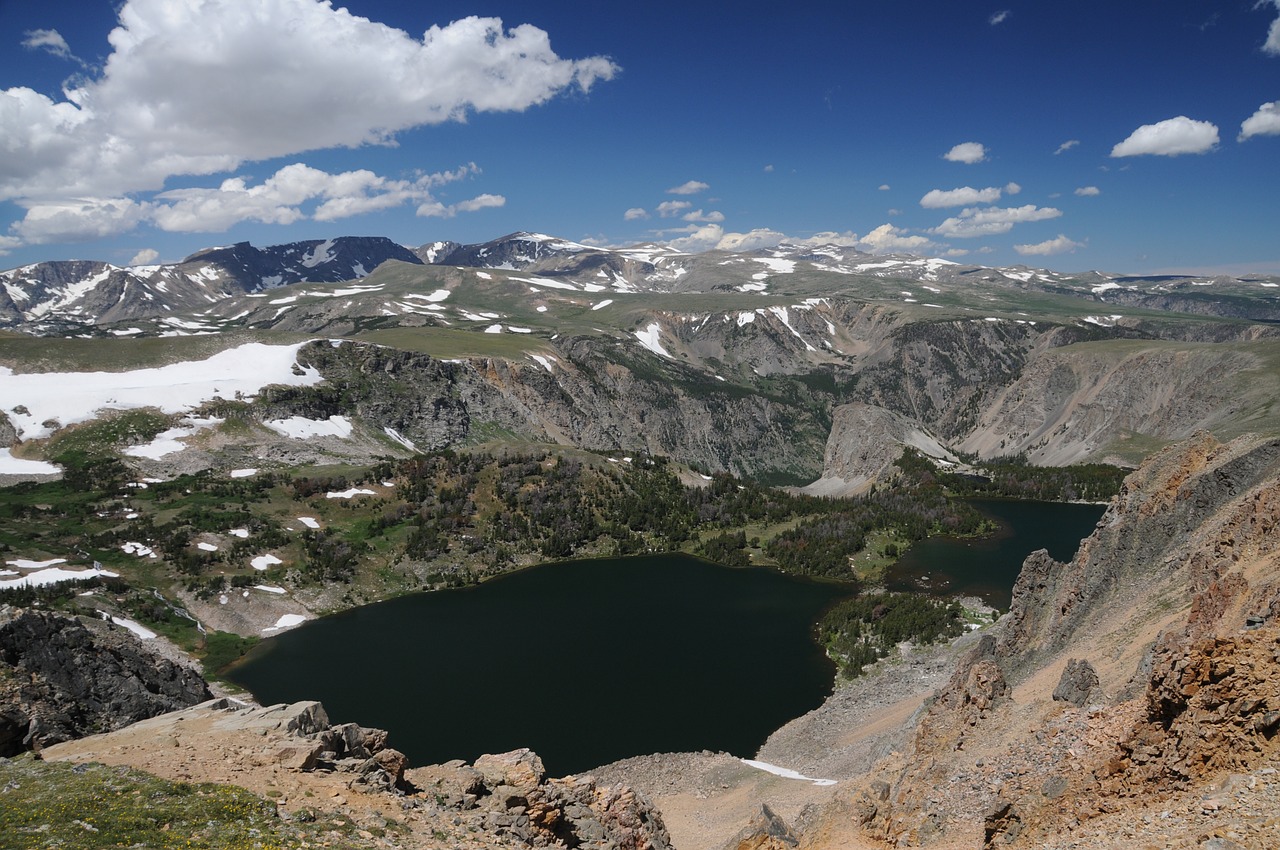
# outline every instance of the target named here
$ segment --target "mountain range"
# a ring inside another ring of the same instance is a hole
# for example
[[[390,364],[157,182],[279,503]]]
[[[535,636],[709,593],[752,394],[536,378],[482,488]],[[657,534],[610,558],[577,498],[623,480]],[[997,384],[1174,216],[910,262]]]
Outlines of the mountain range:
[[[41,334],[59,334],[77,326],[102,326],[128,320],[180,314],[294,284],[323,284],[362,280],[386,262],[527,273],[585,292],[651,293],[769,293],[777,290],[782,277],[798,274],[810,279],[828,278],[834,288],[850,288],[859,279],[909,282],[924,290],[913,300],[927,303],[940,286],[983,285],[1068,296],[1102,304],[1266,321],[1280,319],[1280,278],[1261,276],[1136,276],[1095,272],[1069,274],[1028,267],[996,268],[904,254],[874,255],[834,245],[787,244],[752,251],[688,254],[654,243],[607,250],[536,233],[518,232],[475,246],[436,241],[411,249],[381,237],[342,237],[257,248],[247,243],[204,249],[174,264],[119,267],[98,261],[48,261],[0,272],[0,326]]]

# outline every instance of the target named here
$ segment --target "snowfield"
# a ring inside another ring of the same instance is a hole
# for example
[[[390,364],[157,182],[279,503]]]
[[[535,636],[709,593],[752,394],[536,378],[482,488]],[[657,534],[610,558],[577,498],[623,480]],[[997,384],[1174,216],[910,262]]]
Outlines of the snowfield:
[[[201,360],[121,372],[85,372],[14,374],[8,367],[0,367],[0,397],[6,413],[22,439],[48,437],[55,429],[42,424],[53,420],[62,426],[91,420],[102,409],[120,410],[151,407],[170,414],[188,412],[206,401],[256,395],[267,384],[314,385],[322,379],[313,367],[295,373],[297,351],[304,343],[281,346],[250,342]],[[22,414],[13,408],[26,409]]]

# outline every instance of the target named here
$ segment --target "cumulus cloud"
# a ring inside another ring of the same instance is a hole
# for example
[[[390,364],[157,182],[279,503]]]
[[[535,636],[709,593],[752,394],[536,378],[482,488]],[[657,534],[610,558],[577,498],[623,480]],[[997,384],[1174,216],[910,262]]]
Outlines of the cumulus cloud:
[[[1219,132],[1217,126],[1210,122],[1193,120],[1185,116],[1179,116],[1153,124],[1141,126],[1126,139],[1113,147],[1110,156],[1114,158],[1143,155],[1173,156],[1192,153],[1204,153],[1216,147],[1219,140]]]
[[[980,163],[986,159],[986,149],[982,143],[974,142],[965,142],[954,146],[943,158],[949,161],[971,164]]]
[[[24,244],[42,244],[58,242],[76,242],[117,235],[132,230],[146,219],[150,210],[149,205],[141,204],[129,199],[80,198],[34,203],[27,207],[24,218],[12,225],[11,229]]]
[[[720,212],[715,210],[704,213],[703,209],[698,209],[682,215],[683,220],[691,222],[715,223],[724,222],[725,216]]]
[[[1017,244],[1013,247],[1021,256],[1048,256],[1073,251],[1084,246],[1084,243],[1076,242],[1061,234],[1055,238],[1034,244]]]
[[[683,184],[666,190],[667,194],[686,195],[690,195],[699,193],[705,191],[710,188],[708,183],[691,180]]]
[[[774,164],[765,165],[763,170],[767,173],[772,173],[775,169]]]
[[[889,191],[892,187],[888,184],[881,184],[878,188],[879,191]]]
[[[1004,188],[1005,193],[1009,195],[1015,195],[1021,193],[1022,187],[1015,182],[1009,182]]]
[[[16,237],[0,236],[0,256],[5,256],[13,249],[20,247],[22,244],[22,240]]]
[[[629,221],[642,220],[650,217],[648,212],[643,208],[635,207],[625,211],[624,216],[624,220]]]
[[[127,264],[130,266],[145,265],[153,262],[159,257],[159,253],[156,249],[146,248],[138,251]]]
[[[391,180],[364,169],[333,174],[297,162],[282,168],[261,183],[252,184],[244,177],[227,178],[216,188],[186,188],[159,193],[152,201],[140,202],[129,199],[83,199],[24,202],[26,216],[11,228],[27,244],[86,240],[124,233],[145,222],[169,232],[222,232],[245,220],[273,224],[289,224],[309,218],[319,221],[332,221],[359,214],[418,202],[419,216],[447,217],[505,204],[503,196],[486,194],[447,206],[433,197],[433,189],[480,172],[473,162],[454,170],[423,175],[411,180]]]
[[[932,189],[920,199],[920,206],[930,209],[969,205],[983,203],[992,203],[1000,199],[1002,195],[1002,189],[995,187],[979,189],[967,186],[948,190]]]
[[[995,26],[1007,20],[1011,13],[1011,10],[1002,10],[995,13],[989,18],[990,25]]]
[[[1242,123],[1238,141],[1242,142],[1255,136],[1264,135],[1280,135],[1280,101],[1274,101],[1261,105],[1256,112]]]
[[[1085,186],[1074,189],[1074,193],[1078,196],[1085,197],[1097,196],[1101,194],[1101,192],[1099,188],[1095,186]]]
[[[658,205],[657,210],[659,216],[664,218],[671,217],[681,213],[681,211],[691,208],[692,204],[687,201],[664,201]]]
[[[859,241],[859,247],[874,253],[889,253],[901,251],[921,251],[939,247],[925,236],[917,235],[907,235],[908,231],[887,223],[872,230]]]
[[[1062,143],[1054,152],[1055,155],[1059,155],[1078,146],[1081,142],[1076,139],[1071,139]]]
[[[1062,215],[1061,211],[1055,208],[1040,208],[1031,204],[1013,208],[990,207],[986,208],[965,208],[958,216],[949,218],[929,232],[949,238],[971,238],[1007,233],[1015,224],[1052,219]]]
[[[765,228],[755,229],[745,233],[737,232],[727,232],[718,224],[711,223],[699,226],[693,225],[686,229],[687,236],[669,240],[668,244],[678,250],[696,252],[711,250],[743,251],[775,246],[786,238],[785,234]]]
[[[397,131],[465,118],[469,112],[522,111],[573,88],[586,92],[598,81],[611,79],[620,69],[604,56],[568,61],[553,53],[547,32],[526,24],[507,29],[499,19],[472,17],[428,29],[420,38],[316,0],[274,0],[266,4],[221,0],[176,4],[163,0],[128,0],[119,10],[119,25],[108,35],[112,50],[101,75],[66,91],[59,102],[23,86],[0,92],[0,138],[6,138],[6,155],[0,162],[0,199],[75,195],[102,197],[161,188],[167,177],[231,171],[243,163],[326,148],[393,143]]]
[[[832,245],[840,247],[857,247],[861,241],[857,234],[851,231],[840,232],[828,231],[822,231],[805,238],[788,240],[796,244],[806,246],[821,246]]]
[[[1269,27],[1267,38],[1262,47],[1263,51],[1271,55],[1280,56],[1280,16]],[[1280,0],[1269,0],[1279,11],[1280,9]],[[1261,1],[1258,5],[1262,5]]]

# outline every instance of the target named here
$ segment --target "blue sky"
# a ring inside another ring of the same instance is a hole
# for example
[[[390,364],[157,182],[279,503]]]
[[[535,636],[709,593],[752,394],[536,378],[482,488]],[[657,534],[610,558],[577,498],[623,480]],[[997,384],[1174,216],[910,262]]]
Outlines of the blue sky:
[[[0,268],[46,259],[89,258],[121,263],[176,260],[202,247],[246,240],[258,245],[341,235],[384,235],[411,246],[442,239],[477,243],[519,229],[606,245],[665,240],[689,249],[764,246],[782,239],[838,241],[872,251],[902,250],[990,265],[1024,263],[1064,270],[1280,272],[1280,0],[1144,0],[1056,3],[1033,0],[754,4],[495,2],[244,0],[0,0]]]

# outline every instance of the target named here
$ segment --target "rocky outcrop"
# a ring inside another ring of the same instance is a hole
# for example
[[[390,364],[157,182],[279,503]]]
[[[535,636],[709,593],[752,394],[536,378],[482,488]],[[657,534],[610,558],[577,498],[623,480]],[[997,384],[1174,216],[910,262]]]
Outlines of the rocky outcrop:
[[[412,849],[464,846],[468,848],[554,847],[593,850],[671,850],[670,840],[660,815],[644,797],[622,785],[603,785],[589,776],[548,779],[540,758],[528,749],[483,756],[470,765],[461,761],[410,769],[403,754],[387,746],[387,732],[350,723],[332,725],[324,708],[316,701],[258,707],[223,698],[146,720],[116,731],[54,746],[42,752],[45,759],[137,766],[166,778],[229,782],[275,798],[282,816],[314,821],[323,810],[348,819],[385,825],[390,816],[406,824],[395,845]]]
[[[540,757],[526,748],[502,754],[480,756],[470,767],[461,761],[410,770],[405,777],[422,793],[436,800],[437,806],[457,812],[460,819],[477,829],[537,846],[550,845],[587,848],[617,847],[621,850],[666,850],[671,844],[661,817],[646,799],[622,785],[601,786],[590,776],[547,779]]]
[[[1083,706],[1091,700],[1100,696],[1099,679],[1096,671],[1087,660],[1073,658],[1069,660],[1052,695],[1053,700],[1067,703],[1078,708]]]
[[[766,805],[762,804],[758,813],[744,829],[724,846],[723,850],[792,850],[799,846],[799,840],[788,824]]]
[[[0,608],[0,755],[8,756],[90,734],[113,729],[210,698],[207,685],[197,671],[152,654],[130,632],[93,621],[91,629],[79,620],[48,613]]]
[[[885,409],[859,403],[852,403],[835,408],[830,435],[824,452],[823,477],[804,488],[810,494],[832,496],[853,495],[865,492],[871,485],[889,477],[891,468],[901,455],[904,447],[911,447],[930,457],[953,463],[958,460],[941,442],[915,422]]]

